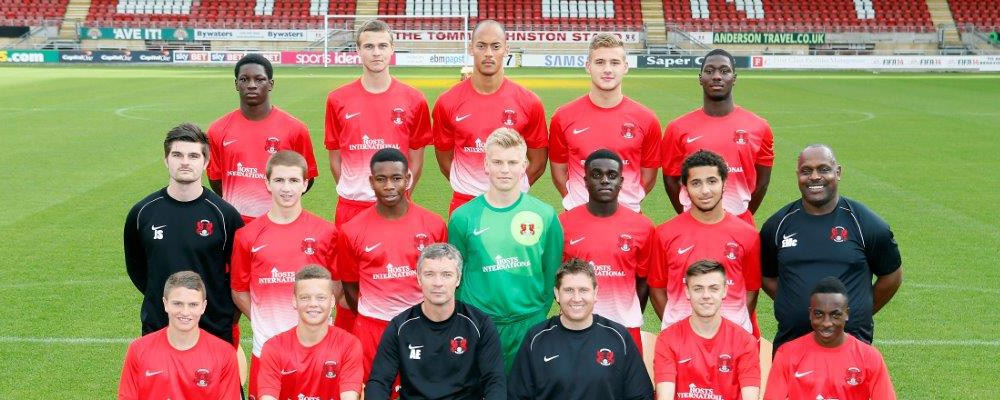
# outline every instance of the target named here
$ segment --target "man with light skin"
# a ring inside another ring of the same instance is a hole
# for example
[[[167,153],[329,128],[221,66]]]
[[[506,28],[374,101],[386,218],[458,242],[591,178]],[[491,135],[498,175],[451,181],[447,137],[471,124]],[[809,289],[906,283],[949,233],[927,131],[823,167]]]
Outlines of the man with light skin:
[[[168,277],[164,285],[162,302],[169,319],[167,327],[139,338],[130,344],[126,353],[118,390],[118,400],[160,399],[171,398],[241,400],[239,374],[236,357],[231,344],[220,339],[199,328],[198,323],[207,306],[205,286],[198,274],[192,271],[179,271]]]
[[[329,272],[323,266],[309,265],[297,272],[295,279],[293,306],[298,313],[299,319],[297,326],[268,340],[262,350],[258,389],[261,400],[270,400],[304,398],[358,400],[362,389],[363,364],[360,341],[344,330],[329,324],[330,312],[335,300],[333,291],[334,285]]]
[[[508,128],[519,133],[527,144],[528,167],[523,175],[516,177],[520,191],[526,191],[545,171],[548,142],[544,107],[537,95],[505,77],[504,66],[509,50],[503,25],[493,20],[482,20],[475,27],[469,47],[474,63],[472,77],[458,83],[439,97],[433,108],[435,153],[441,173],[450,180],[453,191],[449,212],[453,212],[457,207],[486,192],[490,182],[481,167],[485,153],[484,143],[489,135],[498,128]]]
[[[658,400],[708,398],[754,400],[758,399],[761,378],[757,340],[741,327],[722,317],[720,310],[727,291],[725,268],[720,263],[709,260],[702,260],[690,265],[685,274],[685,295],[691,305],[692,312],[690,316],[667,328],[657,338],[654,360],[654,376]]]
[[[359,25],[355,36],[362,67],[361,77],[330,92],[326,100],[325,145],[329,153],[329,166],[336,182],[337,200],[335,223],[338,228],[362,211],[375,205],[375,195],[368,182],[370,160],[377,151],[384,148],[397,148],[406,154],[411,175],[409,191],[413,191],[421,175],[424,158],[424,147],[432,141],[430,118],[427,100],[421,92],[391,76],[389,67],[394,57],[393,37],[389,26],[381,20],[369,20]],[[348,306],[346,298],[339,296],[336,310],[335,325],[349,331],[353,329],[355,314]]]
[[[382,337],[365,392],[365,398],[371,400],[389,399],[393,381],[399,373],[401,384],[400,396],[405,399],[471,399],[506,400],[506,383],[503,360],[496,328],[488,316],[478,309],[455,299],[455,292],[461,281],[462,256],[454,246],[446,243],[435,243],[425,248],[417,263],[417,278],[423,294],[423,302],[394,317]]]
[[[640,212],[640,204],[644,197],[654,187],[660,163],[660,122],[651,110],[623,94],[622,82],[629,69],[624,42],[613,33],[599,33],[594,35],[585,67],[591,79],[590,92],[560,107],[552,116],[549,141],[551,173],[554,184],[563,198],[562,205],[567,211],[584,204],[588,201],[583,162],[588,155],[601,148],[611,150],[623,159],[622,174],[622,189],[617,201],[635,212]]]

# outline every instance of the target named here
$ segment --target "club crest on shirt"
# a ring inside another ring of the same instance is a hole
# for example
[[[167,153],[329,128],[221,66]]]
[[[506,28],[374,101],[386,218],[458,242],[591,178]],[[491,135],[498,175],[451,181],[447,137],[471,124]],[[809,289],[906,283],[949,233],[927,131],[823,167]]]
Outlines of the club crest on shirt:
[[[612,350],[606,348],[602,348],[597,351],[596,356],[596,360],[597,364],[607,367],[614,364],[614,354]]]
[[[728,373],[732,371],[732,357],[728,354],[720,354],[718,358],[718,366],[719,364],[718,370],[723,373]]]
[[[748,134],[747,131],[740,129],[736,129],[738,130],[735,130],[733,139],[734,143],[742,145],[747,143],[747,138]]]
[[[846,371],[845,381],[848,385],[853,386],[857,386],[863,382],[863,377],[860,369],[856,367],[849,367]]]
[[[634,240],[632,236],[627,234],[620,234],[618,242],[618,247],[621,251],[625,252],[629,252],[633,248],[634,244]]]
[[[835,242],[840,243],[845,242],[848,238],[848,232],[845,227],[840,226],[836,226],[831,228],[830,239]]]
[[[460,336],[456,336],[455,338],[451,339],[450,344],[450,351],[457,355],[462,355],[468,351],[468,345],[467,341],[464,337]]]
[[[421,252],[430,244],[429,236],[423,233],[419,233],[414,236],[414,244],[417,250]]]
[[[622,123],[621,132],[622,137],[626,139],[630,139],[634,138],[634,132],[635,124],[628,122]]]
[[[514,126],[517,122],[517,114],[515,110],[511,109],[505,109],[503,112],[502,122],[504,126],[510,127]]]
[[[307,237],[303,239],[301,245],[301,249],[303,253],[307,255],[311,255],[315,254],[315,250],[316,240],[311,237]]]
[[[280,143],[280,139],[276,137],[268,137],[265,141],[265,149],[268,153],[273,154],[278,151],[278,147]]]
[[[211,382],[211,378],[209,369],[201,368],[196,370],[194,383],[199,387],[207,387]]]
[[[204,219],[196,222],[196,228],[195,230],[197,234],[203,237],[210,236],[213,232],[213,224],[211,221]]]
[[[725,258],[729,260],[735,260],[738,258],[740,251],[740,247],[738,243],[734,242],[728,242],[725,247],[724,254]]]
[[[512,219],[510,229],[510,233],[516,242],[525,246],[535,245],[540,240],[544,230],[544,225],[542,219],[537,213],[530,211],[520,211]]]
[[[333,379],[337,377],[339,372],[339,365],[336,361],[332,360],[328,360],[324,362],[323,369],[323,377],[327,379]]]
[[[398,126],[403,124],[403,120],[405,113],[404,109],[401,107],[395,107],[392,111],[392,123]]]

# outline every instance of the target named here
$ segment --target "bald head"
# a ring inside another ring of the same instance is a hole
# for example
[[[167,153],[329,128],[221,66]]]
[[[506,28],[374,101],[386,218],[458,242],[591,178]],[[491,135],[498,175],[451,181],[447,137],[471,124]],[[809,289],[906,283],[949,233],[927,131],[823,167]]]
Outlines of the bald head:
[[[817,155],[821,155],[831,161],[833,165],[837,164],[835,153],[829,145],[820,143],[815,143],[806,146],[799,154],[798,161],[800,165],[804,157],[807,153]]]
[[[506,37],[506,29],[502,24],[495,20],[490,19],[486,19],[478,22],[474,28],[472,34],[473,42],[477,35],[483,30],[488,28],[493,29],[499,29],[504,38]]]

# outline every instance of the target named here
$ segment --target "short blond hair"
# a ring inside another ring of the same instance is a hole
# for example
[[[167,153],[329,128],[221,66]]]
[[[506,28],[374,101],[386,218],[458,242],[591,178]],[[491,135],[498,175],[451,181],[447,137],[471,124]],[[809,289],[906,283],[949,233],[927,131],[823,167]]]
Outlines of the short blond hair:
[[[385,32],[389,34],[389,40],[390,44],[393,44],[393,35],[391,29],[387,23],[378,19],[373,19],[364,22],[357,27],[355,34],[355,41],[357,46],[361,47],[360,39],[361,35],[366,32]]]
[[[266,178],[270,179],[274,166],[297,167],[302,170],[303,179],[306,179],[308,171],[307,163],[304,157],[296,151],[290,150],[283,150],[275,153],[269,158],[266,164]]]
[[[506,127],[501,127],[493,131],[488,137],[485,144],[485,149],[495,145],[502,149],[509,149],[517,147],[523,148],[526,152],[527,148],[525,140],[516,130]]]
[[[591,52],[598,49],[605,48],[624,48],[624,43],[621,38],[612,33],[602,32],[594,35],[590,43],[589,50]]]

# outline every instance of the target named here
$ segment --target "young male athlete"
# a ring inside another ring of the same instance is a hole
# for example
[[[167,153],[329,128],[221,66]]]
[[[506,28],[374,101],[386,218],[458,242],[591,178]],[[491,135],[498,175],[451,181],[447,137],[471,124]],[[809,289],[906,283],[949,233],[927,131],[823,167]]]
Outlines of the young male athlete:
[[[597,33],[591,41],[589,54],[585,67],[591,78],[590,93],[558,108],[552,117],[549,140],[551,175],[557,189],[563,197],[563,206],[567,211],[588,202],[585,180],[586,172],[583,168],[583,160],[597,149],[611,149],[623,159],[621,193],[617,201],[638,213],[642,199],[654,187],[660,163],[661,123],[651,110],[623,94],[622,81],[629,68],[623,41],[615,35],[610,33]]]
[[[650,296],[656,313],[661,317],[663,329],[686,318],[691,312],[690,302],[685,293],[684,276],[688,267],[696,261],[705,259],[717,261],[725,267],[727,279],[727,295],[721,306],[721,315],[759,337],[759,331],[753,329],[750,314],[755,308],[761,279],[760,266],[760,245],[758,235],[753,227],[723,209],[721,204],[728,181],[727,165],[720,155],[702,149],[686,159],[681,170],[681,181],[692,198],[693,207],[661,225],[657,228],[656,265],[649,273]]]
[[[623,181],[623,161],[618,155],[608,149],[601,149],[589,154],[584,163],[584,182],[590,200],[583,206],[574,208],[559,215],[559,219],[564,231],[563,260],[578,258],[590,263],[593,267],[600,287],[595,308],[596,313],[627,327],[637,345],[642,344],[640,330],[643,323],[643,313],[648,295],[646,277],[654,258],[652,254],[655,243],[655,227],[647,217],[626,207],[620,207],[618,197]]]
[[[258,393],[261,400],[294,399],[328,399],[359,400],[362,386],[363,366],[361,347],[358,339],[342,329],[329,324],[330,314],[334,301],[334,283],[329,272],[325,267],[317,265],[307,265],[295,274],[293,307],[298,313],[298,326],[273,337],[264,344],[260,358],[261,366],[258,377]]]
[[[523,136],[527,146],[528,167],[525,174],[517,177],[519,190],[524,191],[542,175],[545,169],[548,143],[544,109],[538,95],[504,77],[504,64],[509,50],[503,25],[493,20],[482,20],[474,28],[469,49],[474,61],[474,70],[471,78],[460,82],[440,96],[434,106],[434,143],[440,171],[450,180],[453,191],[449,212],[453,212],[457,207],[486,192],[490,185],[489,180],[482,170],[487,136],[500,127],[509,128]]]
[[[218,338],[199,328],[197,323],[207,307],[206,289],[198,274],[191,271],[180,271],[169,276],[164,284],[162,302],[169,319],[167,327],[137,339],[130,344],[126,353],[118,389],[118,400],[161,399],[171,398],[236,400],[241,399],[237,360],[231,344]]]
[[[490,318],[478,309],[455,299],[455,292],[461,281],[462,256],[454,246],[446,243],[437,243],[426,246],[417,263],[417,277],[423,296],[423,302],[394,317],[382,337],[365,392],[365,398],[371,400],[384,400],[389,398],[395,377],[399,374],[401,378],[401,399],[473,399],[506,400],[506,379],[497,331]]]
[[[303,209],[300,198],[307,188],[307,164],[302,155],[290,150],[276,152],[266,163],[267,189],[272,195],[272,206],[262,217],[254,220],[237,232],[232,259],[232,294],[236,305],[244,315],[249,316],[253,333],[253,345],[248,390],[250,398],[258,398],[257,381],[262,347],[268,339],[295,326],[298,321],[298,314],[292,306],[295,273],[305,265],[318,264],[330,270],[334,269],[336,231],[334,225]]]
[[[208,332],[225,341],[237,344],[233,332],[233,319],[236,310],[229,290],[230,278],[227,265],[231,256],[234,234],[244,224],[236,209],[202,185],[202,174],[209,161],[208,143],[205,134],[194,124],[185,123],[170,129],[164,141],[164,159],[169,175],[168,185],[135,204],[129,212],[124,225],[124,250],[126,270],[135,287],[144,295],[140,315],[142,335],[157,331],[167,326],[168,317],[162,305],[164,283],[171,274],[184,270],[193,270],[203,277],[208,304],[199,325]]]
[[[593,312],[598,284],[593,268],[585,261],[573,259],[563,264],[556,276],[554,293],[562,313],[536,325],[529,330],[520,347],[508,384],[508,398],[513,400],[542,399],[577,400],[588,399],[600,400],[652,399],[653,388],[637,346],[623,326]]]
[[[362,65],[362,77],[329,93],[326,104],[326,132],[325,145],[329,153],[329,166],[335,180],[338,197],[334,222],[338,228],[365,209],[375,205],[375,196],[369,183],[370,170],[369,163],[373,154],[384,148],[396,148],[406,154],[412,176],[411,186],[415,187],[422,171],[425,146],[431,142],[432,136],[427,100],[421,92],[391,76],[389,68],[394,56],[392,32],[387,24],[380,20],[369,20],[359,26],[355,38]],[[346,304],[346,299],[340,297],[337,303],[335,325],[349,331],[353,328],[355,315]]]
[[[665,131],[662,144],[663,179],[668,196],[677,214],[691,207],[693,202],[680,179],[681,165],[688,156],[701,149],[709,150],[721,155],[729,167],[729,179],[722,206],[725,210],[754,225],[753,214],[760,205],[767,190],[774,158],[773,143],[773,134],[767,122],[751,112],[735,104],[732,95],[737,76],[732,56],[724,50],[716,49],[706,54],[698,78],[703,89],[703,106],[670,122]]]
[[[307,187],[311,186],[313,180],[317,175],[317,167],[307,126],[294,117],[270,103],[270,93],[274,86],[273,69],[269,60],[258,54],[248,54],[239,60],[235,67],[235,86],[240,98],[239,108],[221,117],[210,125],[208,133],[212,162],[208,165],[207,174],[213,190],[236,207],[246,222],[265,214],[271,206],[271,197],[266,189],[264,169],[269,158],[278,151],[294,150],[307,159]]]
[[[365,210],[342,226],[338,246],[338,273],[344,285],[345,293],[350,307],[358,313],[353,332],[361,341],[365,362],[366,379],[384,331],[394,317],[420,302],[423,298],[417,280],[416,266],[420,254],[429,244],[447,241],[447,228],[442,218],[407,199],[405,194],[411,178],[406,157],[402,152],[393,148],[377,151],[371,158],[369,183],[376,196],[376,205]]]
[[[848,333],[865,342],[872,343],[874,325],[873,316],[890,301],[902,283],[901,255],[892,231],[886,222],[862,203],[839,195],[838,184],[841,177],[841,167],[829,145],[808,145],[799,155],[797,173],[801,198],[781,208],[763,225],[760,233],[764,290],[774,301],[774,311],[778,327],[773,349],[808,332],[810,327],[807,315],[801,312],[809,303],[809,293],[819,280],[828,276],[838,277],[848,289],[851,317],[845,328]]]
[[[717,261],[701,260],[692,264],[685,272],[685,295],[691,305],[691,315],[662,331],[657,339],[654,360],[654,376],[658,400],[689,399],[731,399],[758,400],[761,377],[757,340],[742,328],[723,317],[719,312],[727,291],[725,268]]]
[[[865,400],[871,399],[894,400],[896,396],[884,359],[877,349],[851,335],[845,334],[845,325],[849,320],[850,312],[848,290],[837,278],[827,277],[820,280],[811,294],[808,315],[813,332],[791,341],[778,349],[767,382],[765,400],[814,399]]]
[[[466,260],[463,270],[463,282],[458,291],[458,299],[482,310],[491,317],[499,332],[507,370],[509,370],[519,346],[529,328],[545,319],[551,306],[552,298],[550,292],[563,252],[563,233],[553,208],[535,197],[521,191],[519,181],[528,165],[525,140],[516,132],[508,128],[499,128],[486,139],[486,156],[484,168],[490,184],[487,192],[454,211],[448,226],[448,240],[462,253]]]

